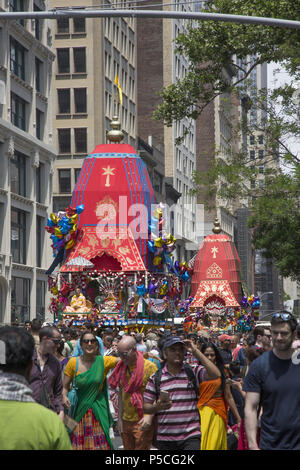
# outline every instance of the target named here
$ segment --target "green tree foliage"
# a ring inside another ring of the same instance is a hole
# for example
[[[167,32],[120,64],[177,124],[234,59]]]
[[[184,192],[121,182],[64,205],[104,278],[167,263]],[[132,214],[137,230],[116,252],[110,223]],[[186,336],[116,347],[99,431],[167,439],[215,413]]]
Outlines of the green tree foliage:
[[[196,118],[207,104],[221,94],[232,90],[240,83],[247,79],[252,71],[258,64],[275,62],[283,64],[290,73],[295,74],[299,73],[299,58],[300,36],[299,30],[279,27],[219,22],[215,21],[200,21],[195,28],[195,22],[191,22],[187,29],[187,33],[179,34],[176,40],[176,51],[186,57],[190,62],[189,70],[185,77],[177,81],[164,89],[161,94],[163,101],[158,107],[154,115],[156,119],[163,120],[167,126],[171,126],[174,120],[180,120],[185,117]],[[204,12],[264,17],[295,20],[300,18],[300,1],[280,0],[216,0],[212,2],[208,2]],[[250,55],[256,59],[250,65],[245,62],[243,67],[237,64],[235,57],[243,60]],[[224,69],[231,69],[236,78],[231,81],[224,75]],[[242,72],[242,76],[237,78],[238,72]]]
[[[247,201],[252,214],[248,222],[253,231],[254,246],[265,251],[266,256],[273,258],[282,275],[300,279],[300,159],[292,144],[299,138],[299,101],[295,100],[295,91],[299,86],[299,68],[300,30],[286,28],[208,21],[190,22],[187,32],[176,37],[176,51],[188,58],[190,65],[187,75],[161,91],[162,102],[155,111],[154,118],[162,121],[168,126],[184,118],[197,119],[207,105],[217,97],[232,96],[246,97],[250,85],[250,74],[259,64],[277,63],[291,74],[291,83],[269,91],[262,90],[247,103],[248,111],[254,107],[259,111],[263,111],[263,118],[250,127],[248,119],[237,122],[232,121],[232,137],[239,139],[242,134],[256,138],[260,134],[264,136],[264,156],[262,161],[257,151],[254,161],[249,159],[249,151],[243,149],[231,153],[225,158],[218,158],[219,149],[215,150],[215,158],[206,173],[194,172],[194,193],[201,196],[208,209],[213,207],[216,195],[226,204],[232,208],[237,201]],[[300,0],[216,0],[207,3],[204,11],[219,13],[296,20],[300,20]],[[264,182],[258,186],[259,175],[264,172]]]

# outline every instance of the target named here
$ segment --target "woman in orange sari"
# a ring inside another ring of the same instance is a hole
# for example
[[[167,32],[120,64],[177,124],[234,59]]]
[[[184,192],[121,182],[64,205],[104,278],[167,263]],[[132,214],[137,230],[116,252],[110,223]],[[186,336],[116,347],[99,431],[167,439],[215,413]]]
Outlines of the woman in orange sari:
[[[201,425],[201,450],[227,450],[227,420],[228,406],[236,418],[239,427],[241,419],[229,388],[231,387],[226,383],[226,378],[223,360],[217,347],[212,343],[205,343],[202,348],[201,352],[217,366],[221,373],[221,377],[213,380],[205,380],[204,376],[199,387],[199,392],[198,407],[200,415]]]

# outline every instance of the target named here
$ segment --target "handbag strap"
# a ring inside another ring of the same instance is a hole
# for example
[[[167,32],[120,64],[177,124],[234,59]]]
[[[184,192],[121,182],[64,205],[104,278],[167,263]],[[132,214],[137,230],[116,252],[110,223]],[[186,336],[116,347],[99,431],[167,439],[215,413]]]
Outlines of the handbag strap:
[[[79,357],[77,355],[76,360],[76,366],[75,370],[74,383],[76,386],[76,377],[78,370],[79,361]]]

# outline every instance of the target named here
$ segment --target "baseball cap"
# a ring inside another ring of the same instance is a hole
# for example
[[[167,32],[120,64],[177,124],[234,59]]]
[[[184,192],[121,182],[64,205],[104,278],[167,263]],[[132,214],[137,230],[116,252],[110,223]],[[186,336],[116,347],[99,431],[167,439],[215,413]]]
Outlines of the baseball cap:
[[[111,328],[105,328],[105,331],[103,332],[111,334],[113,333],[113,329]]]
[[[231,340],[231,336],[224,334],[223,334],[219,336],[218,339],[218,340],[222,342],[227,340]]]
[[[186,345],[182,339],[178,337],[174,336],[169,336],[165,341],[162,348],[164,350],[174,345],[175,344],[181,344],[186,347]]]

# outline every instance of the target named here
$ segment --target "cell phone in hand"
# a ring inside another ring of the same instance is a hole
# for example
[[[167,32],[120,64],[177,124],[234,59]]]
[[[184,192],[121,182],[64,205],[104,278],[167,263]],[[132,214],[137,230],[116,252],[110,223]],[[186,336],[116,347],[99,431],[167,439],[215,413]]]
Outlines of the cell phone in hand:
[[[168,402],[170,400],[169,396],[169,392],[167,391],[162,390],[160,393],[160,400],[166,402]]]

